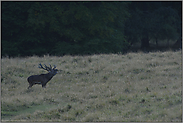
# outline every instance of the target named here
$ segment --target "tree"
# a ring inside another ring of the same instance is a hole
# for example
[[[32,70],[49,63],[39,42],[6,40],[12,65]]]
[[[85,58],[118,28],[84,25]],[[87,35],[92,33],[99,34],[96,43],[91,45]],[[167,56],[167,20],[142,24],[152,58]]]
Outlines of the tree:
[[[131,16],[126,23],[125,30],[125,34],[127,38],[128,42],[130,42],[132,44],[136,42],[141,42],[141,48],[148,48],[149,46],[149,41],[153,39],[154,40],[156,40],[156,44],[158,45],[158,38],[159,40],[170,39],[177,39],[179,34],[180,34],[180,31],[178,31],[178,28],[181,27],[180,24],[181,20],[177,11],[171,7],[168,7],[163,4],[165,2],[132,2],[132,3],[130,7],[131,9],[130,14],[131,12]]]
[[[23,10],[30,6],[29,2],[25,2],[26,3],[22,4],[23,2],[2,2],[2,55],[15,55],[20,54],[21,50],[20,51],[21,47],[20,44],[22,43],[19,41],[19,37],[23,36],[22,33],[23,31],[24,33],[25,26],[25,22],[27,18],[27,15],[25,11],[21,11]]]
[[[124,31],[124,24],[127,17],[128,17],[127,2],[89,2],[84,2],[2,2],[2,30],[3,34],[2,39],[3,55],[8,54],[13,56],[18,54],[23,56],[37,54],[35,55],[40,55],[48,53],[51,54],[63,55],[64,54],[72,54],[89,53],[120,52],[125,50],[128,44],[125,40]]]
[[[159,9],[155,10],[152,14],[152,25],[151,34],[152,38],[156,40],[157,47],[158,45],[158,41],[157,41],[158,39],[163,40],[167,39],[168,40],[173,39],[171,40],[175,40],[179,38],[180,36],[179,37],[180,32],[176,29],[181,26],[179,24],[181,23],[179,23],[180,21],[178,13],[173,9],[169,7],[160,7]]]

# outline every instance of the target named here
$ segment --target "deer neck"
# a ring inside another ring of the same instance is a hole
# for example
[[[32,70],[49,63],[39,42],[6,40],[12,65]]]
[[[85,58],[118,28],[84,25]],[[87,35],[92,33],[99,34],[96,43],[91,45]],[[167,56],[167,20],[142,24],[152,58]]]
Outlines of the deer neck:
[[[54,75],[55,74],[53,74],[49,72],[49,73],[46,74],[46,78],[50,80]]]

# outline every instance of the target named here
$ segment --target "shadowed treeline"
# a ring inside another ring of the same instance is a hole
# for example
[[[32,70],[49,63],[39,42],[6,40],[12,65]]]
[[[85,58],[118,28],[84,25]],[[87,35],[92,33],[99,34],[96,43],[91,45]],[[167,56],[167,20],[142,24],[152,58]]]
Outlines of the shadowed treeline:
[[[169,1],[161,2],[157,1],[153,2],[138,2],[134,1],[130,2],[127,1],[113,2],[104,1],[100,2],[96,1],[66,2],[58,1],[54,2],[30,1],[32,2],[22,1],[18,2],[12,1],[2,1],[2,56],[8,56],[12,57],[19,56],[31,56],[35,55],[42,56],[46,54],[59,56],[70,55],[88,55],[104,53],[106,54],[115,53],[124,53],[128,52],[130,48],[137,43],[139,43],[142,50],[148,50],[152,48],[150,44],[151,40],[158,48],[161,41],[170,45],[172,40],[176,44],[179,49],[182,41],[182,25],[182,1]]]

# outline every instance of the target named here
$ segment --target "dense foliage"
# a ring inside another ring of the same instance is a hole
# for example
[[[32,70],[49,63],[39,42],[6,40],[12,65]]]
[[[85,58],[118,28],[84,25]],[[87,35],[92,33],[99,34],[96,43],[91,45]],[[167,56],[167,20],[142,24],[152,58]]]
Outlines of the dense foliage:
[[[130,10],[131,16],[126,23],[125,31],[127,36],[127,40],[132,44],[138,41],[142,42],[141,43],[141,48],[148,47],[149,47],[149,41],[151,40],[155,40],[158,47],[158,39],[161,40],[166,40],[164,39],[171,40],[175,40],[181,37],[181,15],[182,17],[181,10],[181,6],[182,5],[177,2],[132,2],[135,3],[130,5]]]
[[[142,46],[148,47],[148,41],[151,39],[173,39],[178,39],[181,35],[181,2],[91,2],[85,1],[87,2],[2,2],[2,56],[6,55],[13,56],[41,55],[46,54],[58,55],[73,54],[71,55],[80,54],[109,53],[125,52],[133,42],[141,41]]]

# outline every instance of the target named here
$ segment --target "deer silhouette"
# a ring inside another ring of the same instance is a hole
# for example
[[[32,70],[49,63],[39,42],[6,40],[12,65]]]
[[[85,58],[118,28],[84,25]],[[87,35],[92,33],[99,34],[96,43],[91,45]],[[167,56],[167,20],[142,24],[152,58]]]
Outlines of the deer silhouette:
[[[45,69],[41,64],[41,62],[38,66],[38,68],[44,69],[45,70],[49,72],[47,74],[33,75],[28,77],[27,80],[29,82],[29,86],[28,89],[32,87],[33,85],[37,84],[41,84],[43,88],[44,87],[45,88],[47,83],[51,80],[54,75],[56,75],[58,70],[54,68],[56,68],[55,64],[53,69],[51,65],[49,66],[51,67],[49,67],[44,64],[45,65]]]

